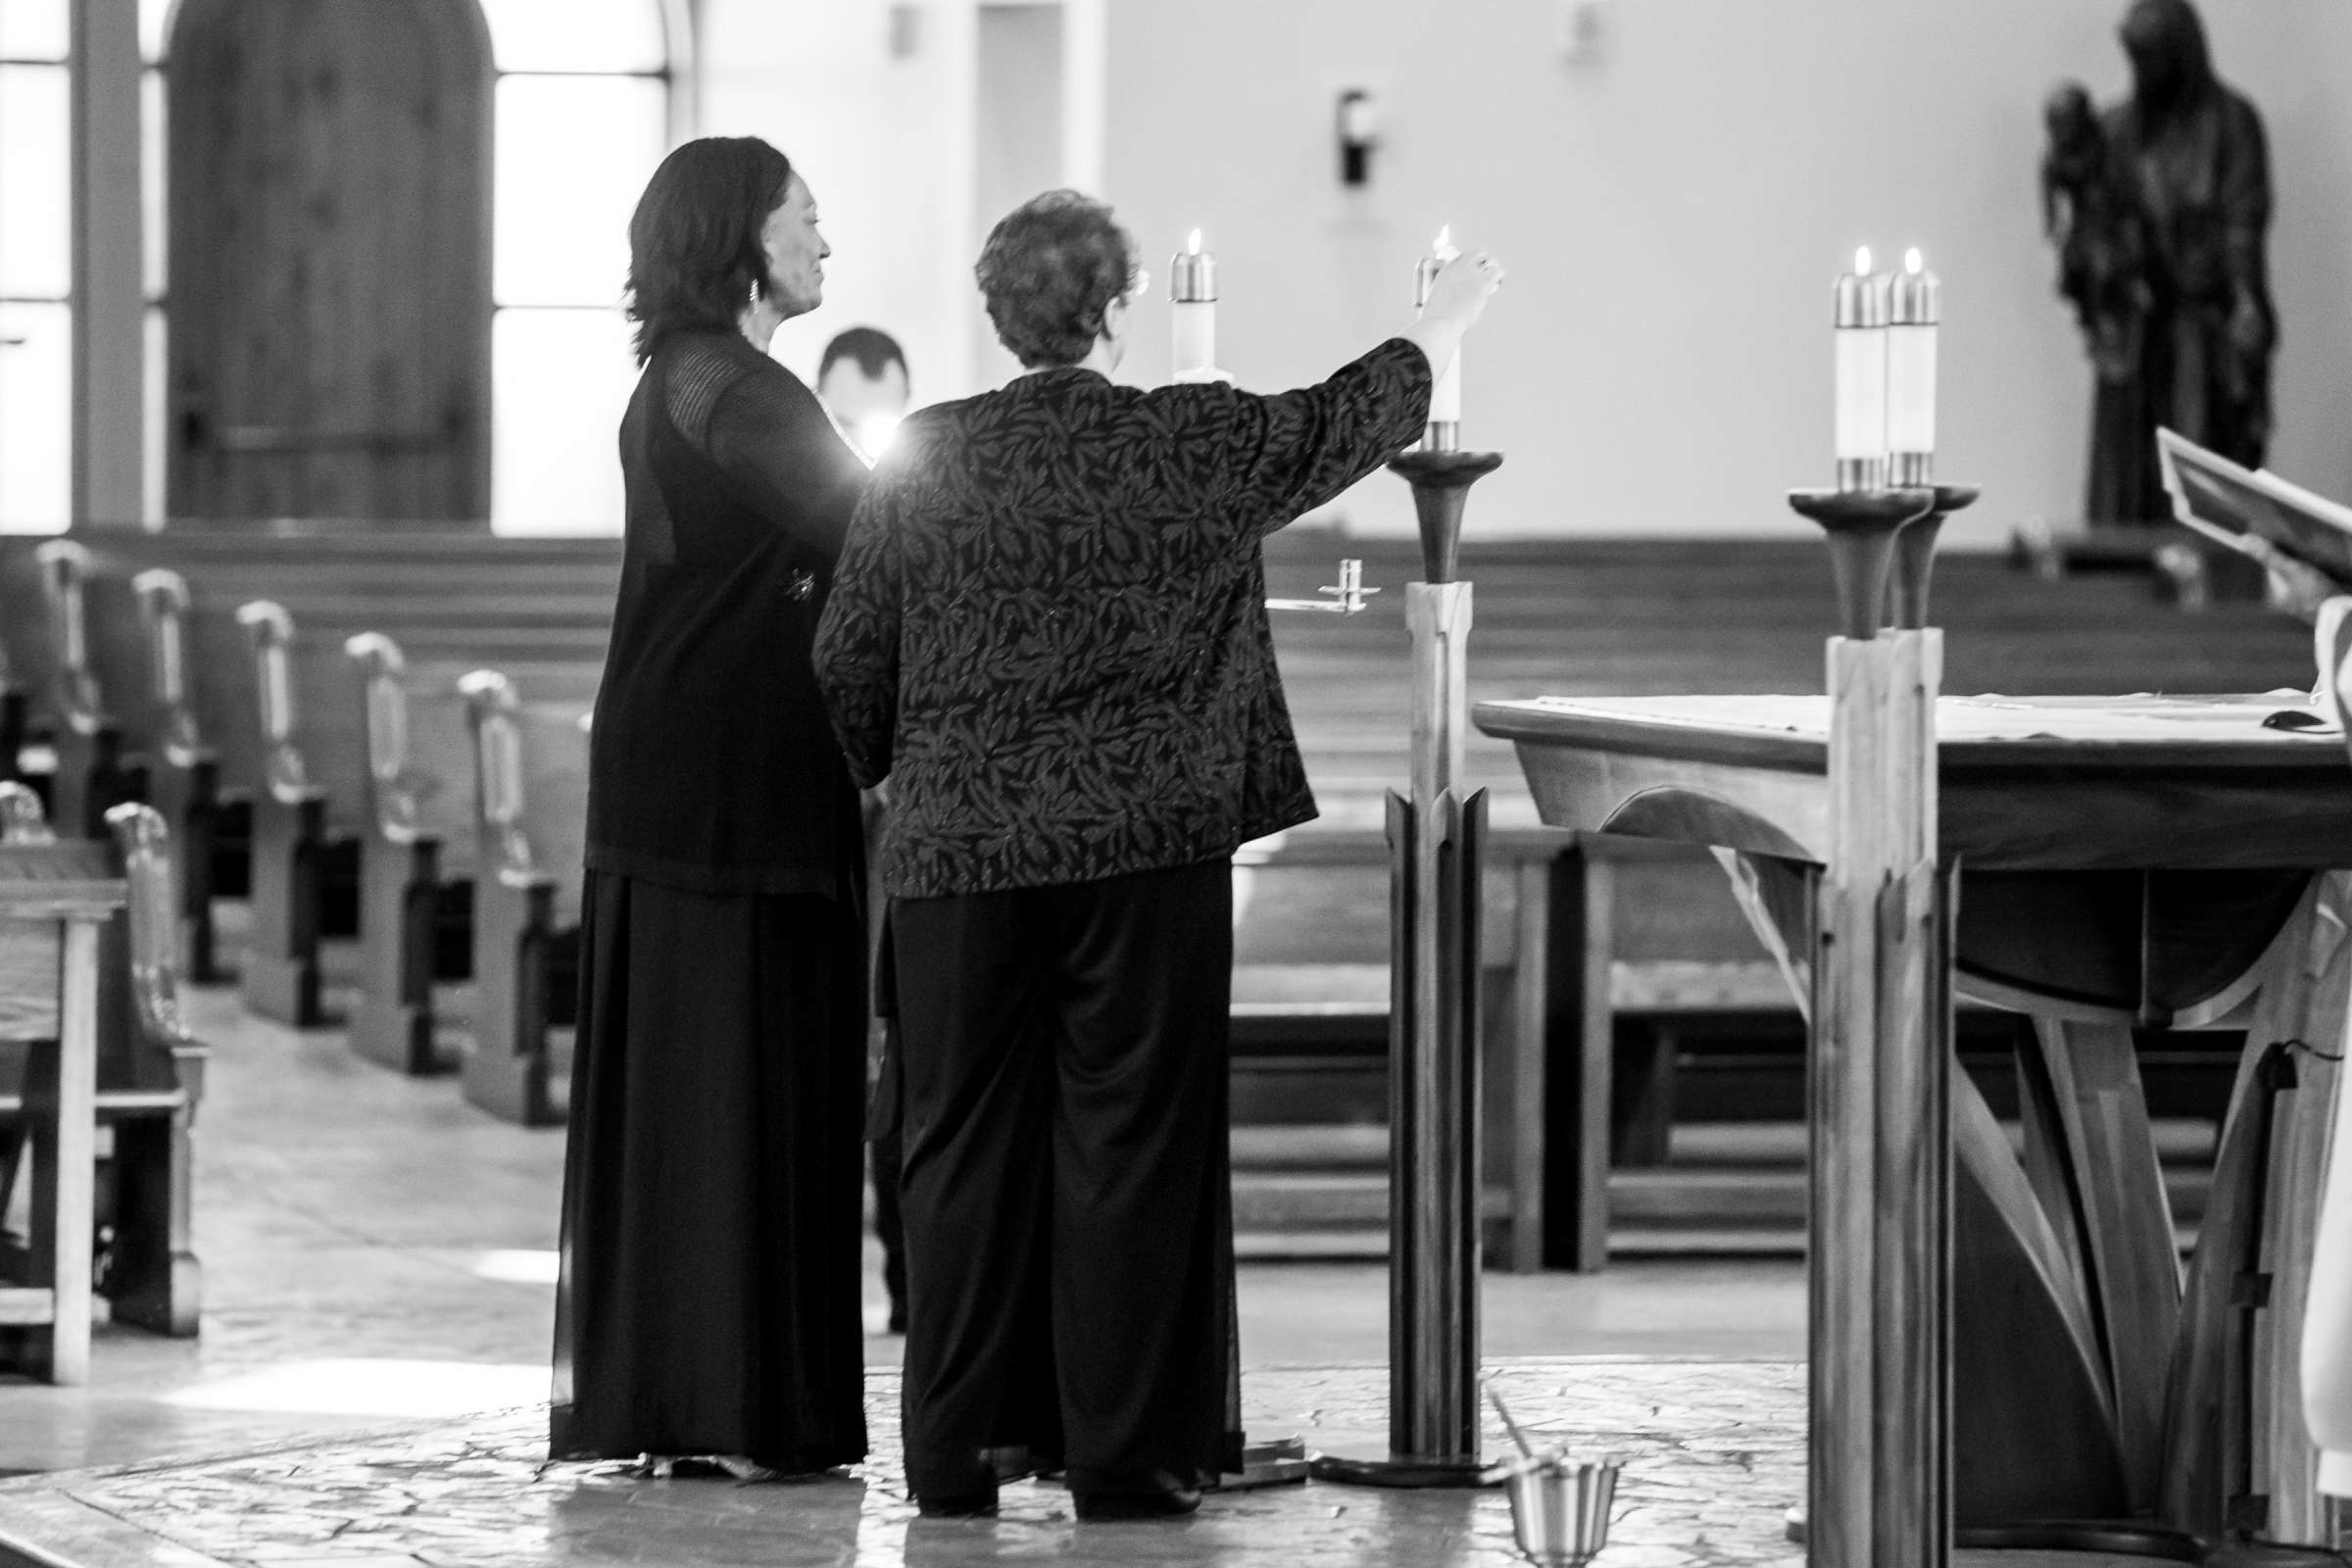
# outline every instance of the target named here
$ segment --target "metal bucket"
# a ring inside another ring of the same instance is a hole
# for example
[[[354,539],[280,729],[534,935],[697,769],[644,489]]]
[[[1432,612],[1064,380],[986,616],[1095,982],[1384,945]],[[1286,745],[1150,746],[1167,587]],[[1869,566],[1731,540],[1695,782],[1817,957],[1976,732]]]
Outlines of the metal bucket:
[[[1508,1475],[1507,1486],[1518,1550],[1530,1561],[1547,1568],[1577,1568],[1591,1561],[1607,1544],[1614,1493],[1621,1462],[1615,1459],[1571,1463],[1554,1450],[1516,1464]]]

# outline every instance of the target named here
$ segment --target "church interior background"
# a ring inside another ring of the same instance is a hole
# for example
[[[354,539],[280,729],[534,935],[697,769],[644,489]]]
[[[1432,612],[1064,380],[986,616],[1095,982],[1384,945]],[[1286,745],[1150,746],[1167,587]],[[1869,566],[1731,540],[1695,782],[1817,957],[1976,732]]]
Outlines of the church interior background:
[[[2310,689],[2313,642],[2247,564],[2162,517],[2092,528],[2083,515],[2095,387],[2038,187],[2052,87],[2077,79],[2104,106],[2131,92],[2116,2],[1880,0],[0,0],[0,681],[29,705],[16,779],[80,755],[50,690],[39,542],[58,534],[183,571],[204,603],[197,535],[302,541],[482,534],[516,542],[552,599],[605,592],[624,500],[612,437],[637,377],[620,306],[630,208],[667,149],[697,134],[759,134],[788,153],[818,198],[833,250],[823,307],[784,324],[772,352],[811,386],[827,341],[860,324],[898,339],[916,407],[999,387],[1018,370],[977,307],[971,261],[998,216],[1063,184],[1110,201],[1156,274],[1120,380],[1158,386],[1171,371],[1161,262],[1198,229],[1217,256],[1219,361],[1252,391],[1310,383],[1408,318],[1414,269],[1440,227],[1505,260],[1510,280],[1463,357],[1463,443],[1508,456],[1469,502],[1463,568],[1486,594],[1469,656],[1471,698],[1817,692],[1835,614],[1817,533],[1783,498],[1831,477],[1830,282],[1859,246],[1921,250],[1942,281],[1936,473],[1984,487],[1942,530],[1948,692],[2180,695]],[[191,1154],[203,1330],[174,1338],[101,1317],[85,1387],[0,1371],[0,1565],[577,1562],[1512,1562],[1526,1549],[1504,1493],[1241,1489],[1172,1534],[1089,1534],[1042,1485],[968,1529],[914,1520],[890,1449],[898,1351],[870,1245],[866,1330],[877,1458],[839,1489],[650,1483],[543,1461],[561,1132],[357,1055],[344,1035],[362,959],[328,915],[316,1011],[273,1021],[179,953],[185,1023],[212,1051]],[[1487,970],[1488,1047],[1483,1339],[1490,1378],[1544,1444],[1624,1458],[1607,1564],[1838,1561],[1783,1516],[1807,1500],[1806,1026],[1707,856],[1490,848]],[[1235,1090],[1243,1340],[1252,1432],[1377,1448],[1390,1411],[1384,858],[1358,848],[1292,880],[1276,856],[1236,871],[1264,992]],[[2201,0],[2215,66],[2268,131],[2274,427],[2261,467],[2352,505],[2352,9],[2338,0]],[[1375,473],[1269,549],[1269,585],[1311,597],[1343,555],[1392,590],[1363,616],[1277,625],[1293,707],[1330,827],[1377,843],[1381,791],[1405,774],[1413,492]],[[2143,1011],[2135,1101],[2185,1268],[2214,1190],[2248,1023]],[[2016,1014],[1963,1002],[1956,1055],[2021,1150],[2034,1138]],[[2306,1488],[2301,1502],[2215,1518],[2216,1543],[2352,1545],[2352,1506]],[[1469,752],[1503,843],[1560,847],[1509,743],[1488,733]],[[2124,1315],[2085,1327],[2114,1446],[2134,1466]],[[2099,1562],[2124,1540],[1962,1535],[1961,1560]],[[2278,1142],[2274,1214],[2316,1207],[2327,1120]],[[268,922],[226,882],[211,910],[225,977]],[[524,696],[592,694],[552,640],[517,655]],[[2255,1397],[2257,1468],[2296,1444],[2278,1384]],[[0,1230],[24,1234],[44,1189],[0,1163]],[[2159,1510],[2154,1458],[2114,1485],[2140,1524]],[[1514,1103],[1509,1049],[1544,1064],[1534,1102]],[[2269,1328],[2248,1360],[2290,1380],[2291,1349]],[[466,576],[464,564],[415,586],[410,621]],[[1597,1107],[1570,1089],[1595,1049],[1608,1063]],[[462,1054],[468,989],[436,1045]],[[2316,987],[2352,982],[2315,948]],[[0,1298],[0,1352],[24,1337]],[[2352,898],[2322,877],[2322,919]],[[30,1254],[0,1237],[0,1276]]]

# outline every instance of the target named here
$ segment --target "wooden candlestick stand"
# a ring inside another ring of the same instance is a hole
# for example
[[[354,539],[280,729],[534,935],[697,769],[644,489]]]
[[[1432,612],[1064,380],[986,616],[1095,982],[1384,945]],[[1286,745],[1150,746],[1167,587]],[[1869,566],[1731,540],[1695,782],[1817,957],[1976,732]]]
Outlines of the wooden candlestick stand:
[[[1500,454],[1425,450],[1400,456],[1389,466],[1413,485],[1427,580],[1404,587],[1414,662],[1410,794],[1389,793],[1388,825],[1392,871],[1390,1212],[1391,1453],[1385,1460],[1317,1455],[1311,1472],[1317,1479],[1389,1488],[1488,1485],[1480,1445],[1479,1018],[1480,896],[1487,801],[1484,789],[1465,790],[1466,641],[1472,622],[1472,584],[1454,579],[1468,487],[1501,465]]]
[[[1943,1568],[1951,1549],[1948,1296],[1951,1245],[1949,1086],[1953,1015],[1948,981],[1957,869],[1938,864],[1936,706],[1941,679],[1941,632],[1925,624],[1935,535],[1944,515],[1976,499],[1967,487],[1925,487],[1864,492],[1791,491],[1790,507],[1827,528],[1843,632],[1827,643],[1831,843],[1814,908],[1820,937],[1810,1011],[1810,1376],[1808,1561],[1837,1568]],[[1890,569],[1894,573],[1895,628],[1881,636]]]

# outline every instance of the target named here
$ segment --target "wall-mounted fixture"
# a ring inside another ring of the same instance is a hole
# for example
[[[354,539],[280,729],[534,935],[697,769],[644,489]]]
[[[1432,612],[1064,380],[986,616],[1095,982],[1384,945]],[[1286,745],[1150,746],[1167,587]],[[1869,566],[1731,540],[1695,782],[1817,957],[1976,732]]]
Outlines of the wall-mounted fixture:
[[[1558,56],[1564,64],[1582,66],[1597,65],[1605,60],[1614,28],[1614,0],[1555,0],[1554,42]]]
[[[1340,91],[1337,102],[1336,125],[1340,159],[1340,176],[1343,186],[1358,189],[1369,182],[1369,156],[1379,141],[1379,103],[1370,88],[1348,87]]]

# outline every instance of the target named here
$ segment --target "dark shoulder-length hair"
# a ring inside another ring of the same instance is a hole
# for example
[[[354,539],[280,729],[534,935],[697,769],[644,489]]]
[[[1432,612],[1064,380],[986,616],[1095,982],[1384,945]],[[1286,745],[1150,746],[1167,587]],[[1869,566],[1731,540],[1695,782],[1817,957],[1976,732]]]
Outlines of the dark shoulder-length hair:
[[[793,171],[786,156],[758,137],[705,137],[680,144],[660,164],[635,209],[629,224],[630,261],[627,315],[638,324],[633,342],[640,365],[647,361],[664,337],[679,330],[732,326],[765,282],[767,264],[760,237],[766,219],[785,198]]]
[[[975,274],[1001,342],[1026,368],[1074,365],[1085,359],[1100,334],[1109,303],[1126,293],[1137,270],[1133,238],[1113,220],[1110,207],[1071,189],[1048,191],[1015,209],[993,227],[975,267]]]

